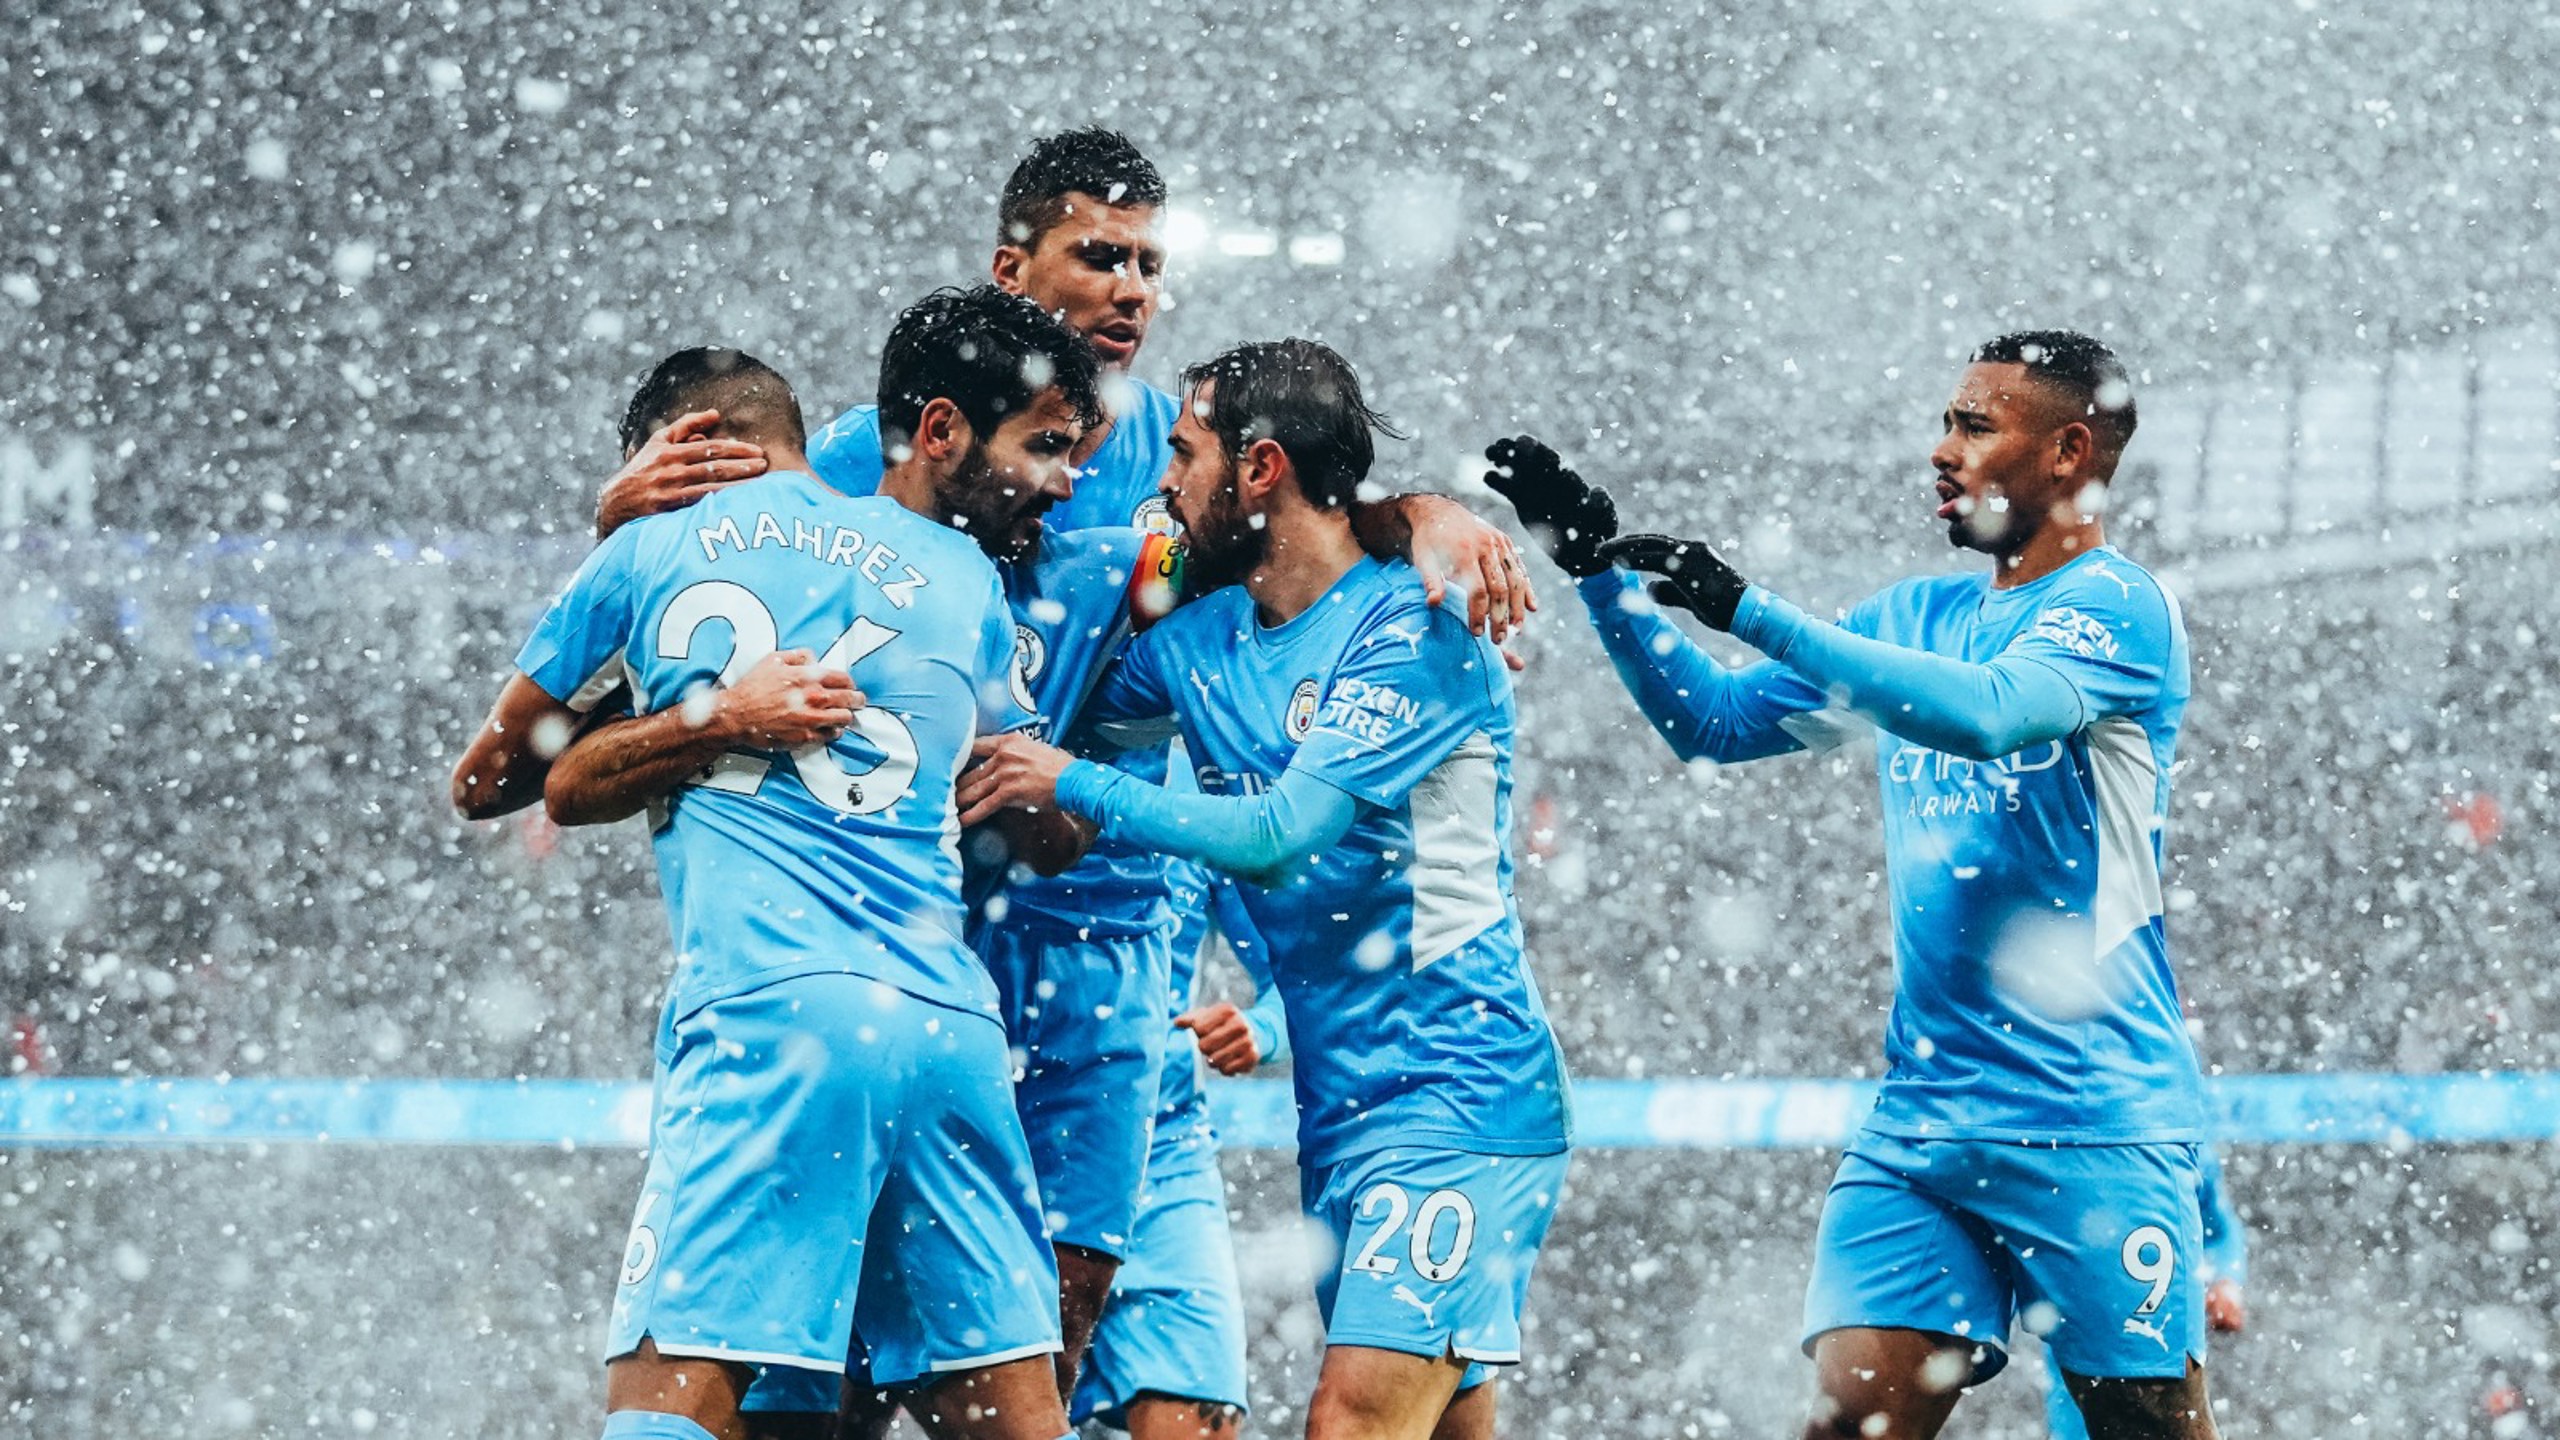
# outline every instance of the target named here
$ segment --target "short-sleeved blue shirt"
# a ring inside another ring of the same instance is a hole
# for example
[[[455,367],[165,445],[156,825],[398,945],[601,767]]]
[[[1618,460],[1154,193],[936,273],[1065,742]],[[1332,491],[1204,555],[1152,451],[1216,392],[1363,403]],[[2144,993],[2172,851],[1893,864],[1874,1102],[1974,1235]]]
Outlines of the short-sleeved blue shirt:
[[[1318,1164],[1396,1144],[1422,1143],[1486,1153],[1550,1153],[1569,1143],[1568,1101],[1561,1058],[1525,957],[1510,877],[1512,691],[1498,651],[1469,631],[1462,615],[1430,605],[1410,565],[1362,558],[1309,610],[1278,627],[1264,627],[1241,586],[1195,600],[1132,642],[1087,705],[1087,720],[1106,725],[1175,715],[1203,794],[1257,794],[1294,767],[1357,799],[1360,812],[1345,838],[1281,888],[1236,887],[1283,996],[1294,1048],[1303,1163]]]
[[[673,794],[655,818],[654,845],[678,954],[671,1004],[678,1018],[708,1001],[799,974],[842,972],[870,976],[924,999],[993,1017],[996,998],[984,968],[963,945],[954,781],[976,736],[1034,723],[1016,696],[1014,626],[994,569],[969,538],[885,499],[842,496],[799,472],[778,472],[712,494],[691,508],[630,523],[596,548],[518,654],[517,667],[552,697],[582,709],[608,687],[598,681],[628,678],[640,714],[683,704],[778,649],[805,648],[848,672],[868,700],[854,727],[832,745],[793,752],[734,750]]]
[[[1045,516],[1041,553],[1026,565],[1001,566],[1015,612],[1029,699],[1055,735],[1065,733],[1077,707],[1129,630],[1132,600],[1145,585],[1164,583],[1171,523],[1157,488],[1170,457],[1169,432],[1179,413],[1175,397],[1133,379],[1104,442],[1078,470],[1074,495]],[[1006,924],[1042,924],[1076,933],[1129,936],[1156,932],[1173,923],[1165,859],[1105,841],[1056,878],[1019,873],[1002,888]],[[884,470],[876,407],[861,405],[844,413],[812,437],[809,453],[816,474],[847,495],[875,494]],[[1151,782],[1165,778],[1161,752],[1124,756],[1119,764]],[[984,899],[1001,877],[971,877],[972,898]]]

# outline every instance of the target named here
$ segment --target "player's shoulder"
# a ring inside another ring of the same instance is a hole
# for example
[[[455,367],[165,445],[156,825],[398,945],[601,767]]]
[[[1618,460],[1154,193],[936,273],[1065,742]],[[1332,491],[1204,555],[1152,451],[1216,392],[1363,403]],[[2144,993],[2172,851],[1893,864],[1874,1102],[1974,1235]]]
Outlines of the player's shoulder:
[[[1345,586],[1344,602],[1352,607],[1352,642],[1354,649],[1391,642],[1411,647],[1414,651],[1463,649],[1472,652],[1481,641],[1468,626],[1461,595],[1446,593],[1440,603],[1432,603],[1420,572],[1404,559],[1372,560],[1363,563],[1371,568],[1356,586]]]
[[[1180,399],[1175,394],[1135,377],[1128,377],[1129,390],[1118,413],[1123,417],[1136,416],[1147,428],[1167,434],[1179,418]]]
[[[1151,533],[1126,525],[1105,525],[1066,530],[1044,519],[1038,563],[1044,568],[1073,569],[1080,572],[1098,568],[1106,570],[1116,567],[1125,574],[1141,560]]]
[[[2171,631],[2182,627],[2176,596],[2151,571],[2112,546],[2102,546],[2063,568],[2047,598],[2047,606],[2067,606],[2106,615],[2114,625],[2158,626]]]
[[[1133,643],[1163,653],[1179,652],[1194,655],[1223,653],[1250,645],[1260,620],[1249,592],[1239,584],[1229,585],[1186,600],[1144,628]]]
[[[931,517],[921,515],[884,496],[838,497],[854,513],[869,517],[875,532],[883,542],[894,542],[894,547],[910,559],[928,559],[936,565],[965,573],[972,578],[996,582],[998,574],[994,563],[975,539],[964,532]]]
[[[810,437],[809,450],[813,453],[819,450],[866,442],[873,451],[878,449],[878,412],[876,406],[866,404],[851,407],[823,426]]]
[[[1980,570],[1907,576],[1876,593],[1869,603],[1886,607],[1921,610],[1978,602],[1989,589],[1989,576]]]

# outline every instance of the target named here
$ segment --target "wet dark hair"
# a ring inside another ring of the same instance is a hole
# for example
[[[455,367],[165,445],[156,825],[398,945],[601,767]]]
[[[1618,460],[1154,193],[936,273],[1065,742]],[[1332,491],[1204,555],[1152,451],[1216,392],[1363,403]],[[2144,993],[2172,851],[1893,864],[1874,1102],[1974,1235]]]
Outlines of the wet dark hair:
[[[1119,206],[1163,206],[1167,187],[1157,169],[1123,134],[1095,125],[1053,134],[1036,142],[1008,179],[1000,201],[998,244],[1036,249],[1042,238],[1064,218],[1067,195],[1080,192]]]
[[[910,441],[929,402],[947,398],[958,408],[983,443],[1009,416],[1028,408],[1043,391],[1057,387],[1086,429],[1104,423],[1098,361],[1087,342],[1032,302],[989,285],[942,288],[927,295],[898,316],[884,348],[876,399],[884,454]]]
[[[639,449],[655,431],[688,412],[713,408],[722,414],[722,431],[738,439],[783,442],[796,451],[806,445],[806,432],[799,401],[787,380],[769,365],[744,351],[723,347],[690,347],[666,356],[644,379],[628,402],[618,433],[626,455]]]
[[[2111,348],[2093,337],[2066,329],[2012,332],[1984,343],[1970,356],[1971,363],[2013,363],[2023,365],[2033,377],[2073,401],[2097,438],[2101,452],[2111,460],[2119,456],[2135,432],[2138,417],[2129,373]]]
[[[1373,433],[1404,439],[1383,414],[1366,404],[1356,373],[1342,355],[1317,341],[1291,338],[1241,345],[1186,369],[1180,377],[1186,405],[1198,405],[1201,386],[1212,386],[1201,420],[1219,437],[1232,461],[1258,440],[1273,439],[1289,457],[1307,499],[1326,508],[1340,508],[1354,499],[1374,460]]]

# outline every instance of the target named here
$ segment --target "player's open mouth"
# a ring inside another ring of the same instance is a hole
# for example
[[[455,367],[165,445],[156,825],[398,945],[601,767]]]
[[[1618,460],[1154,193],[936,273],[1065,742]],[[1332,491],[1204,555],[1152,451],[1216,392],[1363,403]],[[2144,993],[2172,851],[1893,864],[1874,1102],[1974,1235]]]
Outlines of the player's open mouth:
[[[1941,479],[1934,485],[1941,501],[1936,513],[1940,520],[1952,519],[1972,508],[1964,503],[1965,498],[1961,489],[1945,479]]]
[[[1141,327],[1125,322],[1116,322],[1099,328],[1092,333],[1090,340],[1095,346],[1123,358],[1134,354],[1139,347],[1143,334]]]

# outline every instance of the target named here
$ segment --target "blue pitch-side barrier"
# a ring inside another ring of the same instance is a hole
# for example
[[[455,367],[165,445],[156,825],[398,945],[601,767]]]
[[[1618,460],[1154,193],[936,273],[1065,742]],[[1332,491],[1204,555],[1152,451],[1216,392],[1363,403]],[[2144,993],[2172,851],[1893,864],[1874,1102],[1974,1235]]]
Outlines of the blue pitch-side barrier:
[[[72,1148],[293,1143],[636,1148],[646,1143],[649,1089],[642,1083],[592,1080],[132,1079],[42,1079],[0,1080],[0,1145]],[[2244,1145],[2560,1140],[2560,1071],[2443,1074],[2333,1073],[2227,1076],[2209,1082],[2221,1140]],[[1577,1143],[1594,1149],[1835,1149],[1850,1138],[1875,1094],[1873,1082],[1829,1079],[1594,1080],[1574,1085]],[[1217,1124],[1230,1146],[1284,1147],[1294,1143],[1294,1105],[1286,1081],[1236,1081],[1209,1087]]]

